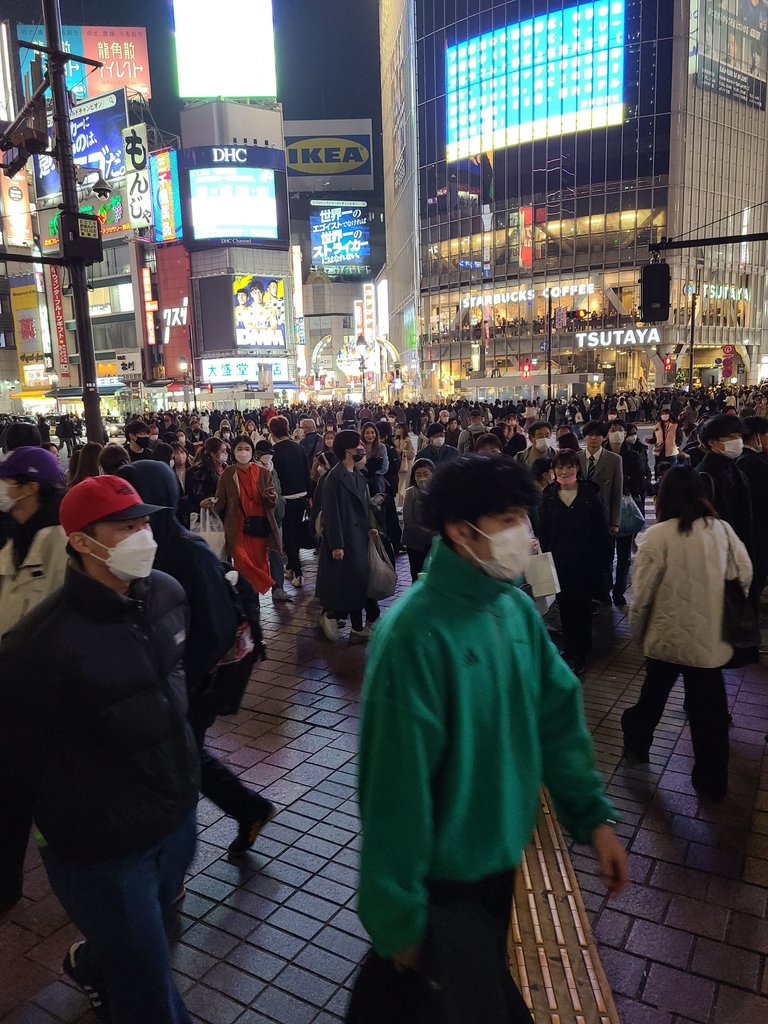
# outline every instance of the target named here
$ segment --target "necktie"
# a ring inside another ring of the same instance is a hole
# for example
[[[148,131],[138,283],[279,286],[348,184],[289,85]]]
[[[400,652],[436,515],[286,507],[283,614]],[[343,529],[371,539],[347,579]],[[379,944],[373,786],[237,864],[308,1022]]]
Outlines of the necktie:
[[[590,480],[592,479],[595,473],[595,459],[593,455],[590,454],[588,464],[587,479]]]

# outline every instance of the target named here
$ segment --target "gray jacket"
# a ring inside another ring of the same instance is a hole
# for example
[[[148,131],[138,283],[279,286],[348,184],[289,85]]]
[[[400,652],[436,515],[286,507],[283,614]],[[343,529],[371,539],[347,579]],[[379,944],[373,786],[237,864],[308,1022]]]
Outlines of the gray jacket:
[[[609,527],[618,527],[620,523],[623,489],[623,465],[621,456],[603,448],[597,463],[592,481],[598,485],[608,518]],[[589,453],[583,449],[578,454],[583,477],[587,480]]]

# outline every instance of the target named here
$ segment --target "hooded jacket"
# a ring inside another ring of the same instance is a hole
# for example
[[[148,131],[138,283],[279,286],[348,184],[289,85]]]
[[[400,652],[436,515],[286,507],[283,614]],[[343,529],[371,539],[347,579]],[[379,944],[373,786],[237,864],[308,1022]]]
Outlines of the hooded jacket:
[[[184,663],[191,703],[204,691],[209,674],[233,644],[237,627],[231,592],[221,564],[203,539],[183,527],[176,517],[178,489],[173,471],[161,462],[141,462],[120,468],[118,475],[132,483],[145,502],[166,507],[151,516],[151,527],[158,546],[154,564],[155,568],[171,576],[182,585],[189,605],[190,627],[185,648]]]

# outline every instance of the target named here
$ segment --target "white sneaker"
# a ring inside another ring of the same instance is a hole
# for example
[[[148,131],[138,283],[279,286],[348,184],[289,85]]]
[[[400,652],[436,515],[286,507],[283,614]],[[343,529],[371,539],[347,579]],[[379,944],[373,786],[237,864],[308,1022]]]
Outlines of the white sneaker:
[[[293,582],[294,576],[294,574],[292,570],[286,569],[285,572],[285,579],[289,582]]]
[[[273,602],[292,602],[293,598],[286,591],[283,587],[277,587],[272,590]]]
[[[318,623],[324,636],[331,642],[337,642],[339,638],[339,628],[338,621],[323,612],[318,619]]]
[[[350,645],[361,644],[367,644],[370,638],[371,634],[366,628],[359,631],[354,629],[350,630],[349,641]]]

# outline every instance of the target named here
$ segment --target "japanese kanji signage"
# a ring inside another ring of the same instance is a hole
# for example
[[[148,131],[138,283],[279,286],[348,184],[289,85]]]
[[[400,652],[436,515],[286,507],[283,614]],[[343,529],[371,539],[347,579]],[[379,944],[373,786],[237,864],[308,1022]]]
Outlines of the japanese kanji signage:
[[[67,86],[78,101],[99,96],[121,87],[140,94],[145,99],[151,99],[151,90],[146,29],[142,27],[108,26],[78,26],[64,25],[62,29],[63,46],[65,51],[102,62],[102,68],[91,69],[73,61],[66,64]],[[18,39],[46,46],[44,25],[21,24],[17,26]],[[33,52],[20,47],[20,57],[22,78],[28,71]]]
[[[146,125],[142,123],[123,129],[122,134],[126,171],[126,187],[130,225],[133,229],[147,227],[152,223],[152,205],[150,188],[149,161]]]
[[[288,380],[288,363],[287,359],[266,360],[255,357],[224,358],[202,359],[203,384],[241,384],[246,383],[257,384],[260,379],[260,370],[266,368],[270,370],[273,378],[280,381]]]
[[[370,269],[370,232],[366,210],[362,208],[333,206],[321,209],[310,216],[312,254],[311,263],[330,276],[361,276]]]
[[[10,278],[10,299],[15,332],[19,366],[19,378],[23,390],[38,389],[48,384],[42,334],[38,294],[33,274]]]
[[[126,172],[125,156],[122,133],[127,124],[125,92],[120,90],[74,105],[71,109],[70,125],[75,163],[96,169],[100,175],[108,181],[124,176]],[[60,176],[51,155],[36,155],[34,159],[36,192],[37,198],[40,199],[61,193]],[[49,134],[53,130],[49,124]]]
[[[53,265],[50,268],[51,294],[54,326],[58,351],[59,377],[63,379],[69,379],[71,375],[69,365],[65,320],[60,272],[57,266]]]

